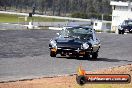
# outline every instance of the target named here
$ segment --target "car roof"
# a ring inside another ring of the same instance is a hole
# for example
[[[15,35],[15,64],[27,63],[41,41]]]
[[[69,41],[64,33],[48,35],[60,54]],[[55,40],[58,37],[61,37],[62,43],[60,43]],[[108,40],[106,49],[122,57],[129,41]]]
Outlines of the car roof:
[[[130,20],[123,20],[127,22],[132,21],[132,19],[128,19]]]
[[[65,30],[76,29],[74,30],[81,29],[89,30],[89,33],[93,33],[94,32],[93,28],[92,28],[89,26],[79,26],[75,27],[68,28]]]
[[[69,29],[74,29],[72,28],[79,29],[88,29],[92,30],[93,28],[89,26],[78,26],[74,27],[67,28]]]
[[[74,24],[70,25],[72,24],[65,26],[66,27],[78,27],[80,25],[74,25],[76,24],[72,25]]]
[[[92,29],[90,30],[94,29],[90,26],[67,26],[63,27],[64,31],[66,29],[74,29],[72,28],[78,29],[82,29],[80,28],[85,29]]]

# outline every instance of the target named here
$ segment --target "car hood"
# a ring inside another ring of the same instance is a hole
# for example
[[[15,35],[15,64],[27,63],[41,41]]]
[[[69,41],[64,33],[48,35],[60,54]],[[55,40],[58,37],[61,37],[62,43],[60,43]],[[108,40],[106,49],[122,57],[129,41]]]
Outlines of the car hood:
[[[79,46],[83,44],[84,43],[89,43],[87,44],[91,45],[92,41],[86,39],[82,39],[69,37],[60,37],[62,38],[57,38],[56,41],[58,45],[62,44],[69,45],[79,45]]]
[[[56,41],[57,43],[66,42],[78,42],[79,43],[88,42],[88,40],[84,39],[75,38],[69,37],[60,37],[62,38],[57,38]]]

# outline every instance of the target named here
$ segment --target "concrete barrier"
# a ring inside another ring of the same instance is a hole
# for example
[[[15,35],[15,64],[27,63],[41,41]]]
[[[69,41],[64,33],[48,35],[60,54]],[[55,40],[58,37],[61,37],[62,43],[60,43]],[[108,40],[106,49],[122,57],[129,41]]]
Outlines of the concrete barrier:
[[[56,27],[49,27],[49,29],[54,30],[62,30],[62,28]]]

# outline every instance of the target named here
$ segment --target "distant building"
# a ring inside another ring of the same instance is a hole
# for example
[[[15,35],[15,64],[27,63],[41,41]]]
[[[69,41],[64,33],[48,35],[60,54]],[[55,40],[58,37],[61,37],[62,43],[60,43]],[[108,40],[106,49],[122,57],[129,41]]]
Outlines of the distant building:
[[[123,21],[128,19],[132,19],[132,2],[127,1],[129,2],[125,2],[119,1],[120,2],[115,1],[111,1],[110,4],[112,7],[112,23],[111,27],[112,29],[111,30],[115,31],[118,27]]]
[[[93,23],[93,29],[97,30],[106,31],[110,30],[111,28],[111,22],[107,21],[106,23],[106,21],[104,22],[100,20],[95,20]]]

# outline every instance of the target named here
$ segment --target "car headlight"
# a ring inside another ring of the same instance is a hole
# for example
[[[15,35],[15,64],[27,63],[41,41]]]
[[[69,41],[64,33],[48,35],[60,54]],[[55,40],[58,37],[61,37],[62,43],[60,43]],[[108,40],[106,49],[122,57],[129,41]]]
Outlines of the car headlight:
[[[86,43],[83,43],[82,48],[84,49],[88,49],[89,47],[90,46]]]
[[[50,43],[52,47],[53,48],[57,48],[57,44],[55,40],[51,40]]]

